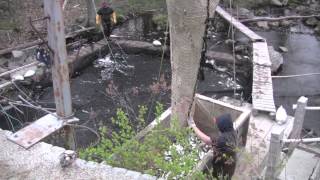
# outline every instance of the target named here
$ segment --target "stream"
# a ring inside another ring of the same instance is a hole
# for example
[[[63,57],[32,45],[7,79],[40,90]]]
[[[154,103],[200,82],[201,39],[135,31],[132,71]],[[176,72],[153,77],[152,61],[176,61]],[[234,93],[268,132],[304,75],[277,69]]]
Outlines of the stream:
[[[291,75],[311,73],[320,73],[320,56],[319,52],[320,48],[320,43],[314,35],[308,34],[294,33],[270,31],[268,32],[258,32],[258,34],[266,38],[269,45],[273,45],[275,49],[279,51],[279,46],[284,46],[288,48],[288,53],[283,53],[284,63],[282,71],[278,75]],[[274,94],[275,102],[277,107],[281,105],[285,108],[288,114],[293,116],[294,112],[292,108],[292,105],[297,103],[298,98],[301,96],[305,96],[309,98],[308,102],[308,106],[320,106],[320,86],[319,75],[309,76],[290,78],[273,79]],[[319,136],[320,132],[320,119],[319,121],[320,111],[307,111],[305,117],[304,128],[315,131]]]

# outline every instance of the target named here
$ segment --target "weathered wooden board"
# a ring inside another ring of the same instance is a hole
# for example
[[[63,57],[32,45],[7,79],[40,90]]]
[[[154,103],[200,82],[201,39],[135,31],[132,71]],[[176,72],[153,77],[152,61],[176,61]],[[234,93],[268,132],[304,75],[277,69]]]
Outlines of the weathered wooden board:
[[[217,6],[216,11],[220,16],[230,23],[232,23],[235,28],[236,28],[244,34],[249,38],[250,38],[250,40],[255,42],[256,41],[264,41],[265,39],[258,35],[247,27],[240,22],[236,19],[232,17],[232,16],[219,6]]]

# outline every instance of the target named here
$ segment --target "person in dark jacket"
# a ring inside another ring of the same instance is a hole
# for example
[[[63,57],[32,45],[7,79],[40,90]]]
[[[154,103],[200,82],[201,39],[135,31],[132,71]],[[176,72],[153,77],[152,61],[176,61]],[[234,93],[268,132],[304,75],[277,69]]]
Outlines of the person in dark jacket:
[[[213,118],[214,123],[217,124],[219,131],[219,136],[215,138],[215,137],[210,138],[210,137],[197,128],[192,118],[189,118],[188,121],[189,126],[192,127],[198,137],[205,143],[212,146],[213,150],[213,162],[212,160],[213,170],[212,175],[219,180],[231,180],[232,177],[235,171],[236,165],[236,156],[237,138],[236,133],[234,129],[232,119],[230,114],[224,114],[216,118]]]
[[[98,10],[96,18],[96,24],[100,25],[101,24],[103,28],[104,34],[106,38],[109,38],[111,34],[112,30],[112,25],[116,24],[116,14],[114,10],[110,7],[108,3],[104,2],[101,4],[101,8]]]

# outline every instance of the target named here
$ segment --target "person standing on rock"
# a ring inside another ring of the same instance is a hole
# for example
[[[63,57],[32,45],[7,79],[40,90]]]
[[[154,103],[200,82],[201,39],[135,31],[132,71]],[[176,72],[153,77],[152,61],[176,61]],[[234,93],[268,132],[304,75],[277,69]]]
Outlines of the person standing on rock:
[[[224,114],[216,118],[213,118],[214,123],[217,124],[219,131],[220,135],[216,138],[212,138],[207,135],[200,130],[196,125],[192,117],[188,119],[188,123],[190,127],[194,130],[195,134],[206,144],[212,146],[213,150],[213,159],[212,163],[213,167],[212,176],[217,179],[227,180],[231,180],[236,168],[236,156],[237,138],[236,133],[233,127],[233,123],[230,114]]]
[[[96,24],[98,25],[102,25],[103,29],[103,32],[106,38],[109,39],[110,36],[112,31],[112,27],[115,23],[116,25],[116,15],[115,11],[111,8],[107,2],[103,2],[101,5],[101,7],[98,11],[96,17]]]

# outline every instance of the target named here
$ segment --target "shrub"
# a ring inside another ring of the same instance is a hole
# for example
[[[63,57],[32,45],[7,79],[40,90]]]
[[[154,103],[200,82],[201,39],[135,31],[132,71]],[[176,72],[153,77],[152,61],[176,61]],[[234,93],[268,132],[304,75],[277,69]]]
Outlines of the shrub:
[[[172,128],[165,128],[160,125],[157,126],[148,134],[144,138],[141,142],[133,138],[137,133],[132,125],[129,121],[128,116],[120,109],[117,110],[116,118],[112,118],[112,123],[119,127],[119,132],[112,132],[111,139],[106,138],[106,127],[100,127],[101,141],[96,147],[89,147],[80,151],[80,157],[87,160],[91,160],[100,162],[103,161],[113,166],[121,167],[132,170],[138,171],[160,177],[166,177],[172,179],[182,178],[190,174],[199,159],[200,150],[196,147],[199,142],[190,128],[178,128],[178,120],[172,120]],[[146,106],[140,106],[138,121],[138,129],[139,131],[144,124],[144,116],[147,110]],[[159,103],[157,103],[155,111],[156,116],[159,117],[163,110],[163,106]],[[192,175],[203,179],[204,176],[200,171]]]

